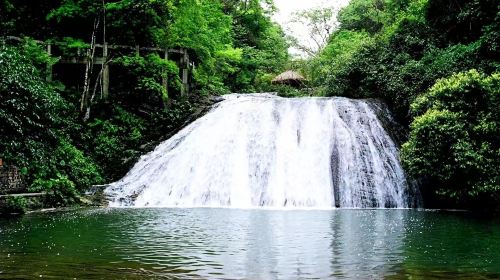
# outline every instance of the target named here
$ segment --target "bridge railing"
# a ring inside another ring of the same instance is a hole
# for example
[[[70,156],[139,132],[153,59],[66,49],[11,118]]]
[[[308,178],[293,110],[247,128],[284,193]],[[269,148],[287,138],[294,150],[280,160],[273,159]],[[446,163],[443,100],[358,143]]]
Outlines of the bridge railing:
[[[102,49],[102,56],[93,59],[93,64],[98,65],[102,65],[103,69],[103,92],[104,96],[108,96],[109,92],[109,86],[110,74],[108,65],[109,54],[109,50],[134,50],[138,56],[142,52],[157,52],[161,53],[163,59],[168,60],[171,53],[179,54],[180,56],[178,63],[180,70],[179,74],[182,82],[181,95],[188,95],[190,91],[189,84],[189,76],[192,70],[193,64],[189,56],[188,50],[184,48],[177,49],[152,47],[142,47],[138,45],[133,46],[123,45],[116,45],[104,43],[105,44],[94,44],[95,48]],[[66,46],[69,44],[65,42],[33,40],[39,44],[45,46],[48,54],[53,56],[53,46]],[[57,63],[68,64],[87,64],[88,60],[79,56],[71,56],[67,57],[61,57],[61,60]],[[10,41],[21,42],[25,39],[13,36],[7,36],[0,39],[3,43]],[[46,80],[51,82],[53,74],[53,70],[51,66],[48,66]],[[164,76],[162,79],[162,85],[167,88],[168,85],[168,77]]]

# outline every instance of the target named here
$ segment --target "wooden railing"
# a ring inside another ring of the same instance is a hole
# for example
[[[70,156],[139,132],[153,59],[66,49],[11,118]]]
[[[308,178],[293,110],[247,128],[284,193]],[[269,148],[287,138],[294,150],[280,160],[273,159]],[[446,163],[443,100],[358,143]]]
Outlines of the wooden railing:
[[[172,53],[181,54],[180,59],[178,63],[181,70],[180,74],[182,82],[181,95],[188,95],[190,90],[189,87],[189,77],[192,66],[187,49],[182,48],[178,49],[151,47],[147,47],[120,45],[110,45],[106,43],[102,44],[94,44],[96,48],[102,49],[102,56],[93,59],[93,63],[96,65],[102,65],[103,69],[103,86],[103,94],[108,97],[109,91],[109,86],[110,74],[108,64],[109,54],[109,50],[135,50],[136,54],[139,55],[141,51],[154,52],[160,52],[165,60],[169,60],[169,54]],[[53,46],[67,46],[67,43],[63,42],[33,40],[37,43],[46,47],[47,53],[51,56],[53,53]],[[58,63],[67,64],[87,64],[88,60],[79,56],[73,56],[71,57],[62,57]],[[14,36],[7,36],[0,39],[3,42],[11,41],[22,42],[24,39]],[[53,71],[52,66],[47,66],[47,81],[52,81]],[[168,83],[168,77],[164,76],[162,80],[163,87],[167,87]]]

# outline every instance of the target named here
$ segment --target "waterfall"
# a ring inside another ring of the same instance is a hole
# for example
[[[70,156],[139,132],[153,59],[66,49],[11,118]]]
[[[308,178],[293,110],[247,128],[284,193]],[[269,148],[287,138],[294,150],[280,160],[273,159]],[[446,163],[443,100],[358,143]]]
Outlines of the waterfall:
[[[264,207],[295,208],[324,208],[343,207],[347,208],[388,207],[404,208],[413,206],[412,190],[399,161],[398,148],[377,117],[377,102],[368,100],[354,100],[340,97],[328,98],[282,98],[267,94],[239,95],[234,94],[227,96],[207,114],[182,130],[170,139],[157,146],[153,152],[143,156],[124,178],[108,186],[105,192],[110,199],[110,206],[161,207],[234,207],[241,208]]]

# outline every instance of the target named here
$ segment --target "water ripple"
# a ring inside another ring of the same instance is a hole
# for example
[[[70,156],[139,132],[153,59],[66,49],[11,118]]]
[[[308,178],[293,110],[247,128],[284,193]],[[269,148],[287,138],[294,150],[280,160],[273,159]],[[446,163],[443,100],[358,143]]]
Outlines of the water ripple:
[[[29,215],[18,219],[0,220],[0,279],[52,277],[56,278],[113,279],[120,275],[127,279],[358,279],[448,278],[492,279],[500,277],[500,223],[496,221],[478,221],[463,214],[399,210],[277,211],[237,210],[223,209],[101,209],[93,210]]]

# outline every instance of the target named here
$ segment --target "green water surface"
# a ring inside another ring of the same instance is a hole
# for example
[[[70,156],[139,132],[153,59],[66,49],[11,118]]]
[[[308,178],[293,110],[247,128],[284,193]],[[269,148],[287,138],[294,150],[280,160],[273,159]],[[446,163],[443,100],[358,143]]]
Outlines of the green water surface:
[[[256,279],[500,279],[500,220],[490,218],[479,218],[468,213],[408,210],[370,210],[290,211],[217,209],[99,209],[30,214],[19,218],[0,219],[0,279]]]

